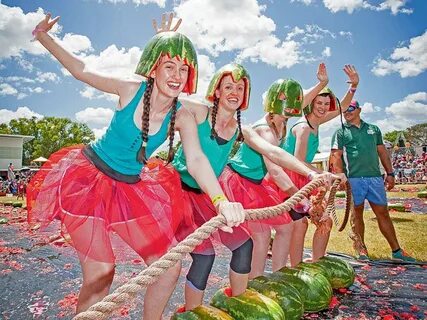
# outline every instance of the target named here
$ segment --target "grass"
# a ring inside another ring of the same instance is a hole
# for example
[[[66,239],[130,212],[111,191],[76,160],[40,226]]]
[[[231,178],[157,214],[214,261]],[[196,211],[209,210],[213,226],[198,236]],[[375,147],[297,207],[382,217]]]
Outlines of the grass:
[[[0,199],[0,203],[11,202],[20,202],[24,204],[26,204],[26,200],[22,200],[22,199],[21,197],[18,201],[16,196],[9,197],[3,196],[1,196]]]
[[[427,232],[427,214],[420,214],[393,212],[390,214],[392,218],[399,242],[402,248],[418,260],[427,261]],[[366,210],[364,214],[365,218],[365,242],[367,246],[370,257],[376,259],[390,259],[391,255],[391,251],[387,242],[380,232],[374,213],[370,210]],[[346,228],[343,232],[338,232],[336,228],[333,229],[327,251],[343,252],[350,255],[354,255],[354,251],[352,248],[352,242],[347,235],[350,228],[349,222]],[[311,242],[312,236],[315,230],[315,226],[310,224],[305,243],[306,247],[311,248]],[[337,210],[337,214],[343,214],[343,210]]]
[[[417,198],[418,191],[422,191],[426,190],[426,185],[424,184],[414,184],[412,185],[396,185],[395,188],[396,189],[400,191],[387,192],[387,197],[390,198]]]

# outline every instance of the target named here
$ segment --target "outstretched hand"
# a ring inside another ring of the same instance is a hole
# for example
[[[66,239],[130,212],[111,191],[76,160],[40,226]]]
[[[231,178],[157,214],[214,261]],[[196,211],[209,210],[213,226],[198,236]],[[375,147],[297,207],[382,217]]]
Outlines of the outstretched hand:
[[[58,16],[53,19],[51,19],[51,13],[47,13],[45,17],[35,28],[36,33],[33,35],[37,36],[37,34],[41,31],[46,32],[50,31],[60,18],[60,16]]]
[[[157,26],[157,22],[156,19],[153,19],[152,22],[153,27],[156,33],[166,32],[171,31],[176,32],[179,27],[182,21],[181,17],[178,20],[175,25],[175,26],[172,27],[172,23],[174,18],[174,14],[171,12],[170,14],[164,13],[162,14],[161,23],[160,27]]]
[[[318,67],[317,73],[317,77],[319,81],[326,84],[329,80],[326,68],[326,65],[324,63],[320,63]]]
[[[344,71],[347,75],[349,79],[349,80],[345,81],[350,84],[351,84],[352,87],[357,87],[357,86],[359,82],[359,76],[357,72],[357,71],[353,65],[345,65],[343,69]]]

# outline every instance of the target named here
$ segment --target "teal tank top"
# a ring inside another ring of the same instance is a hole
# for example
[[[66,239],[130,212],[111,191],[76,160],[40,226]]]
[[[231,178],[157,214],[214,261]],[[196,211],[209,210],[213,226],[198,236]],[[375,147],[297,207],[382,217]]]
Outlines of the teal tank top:
[[[109,126],[106,132],[101,138],[90,144],[95,153],[109,166],[117,172],[128,175],[139,175],[143,165],[137,161],[137,154],[141,144],[141,132],[134,122],[134,113],[146,89],[146,82],[143,81],[135,96],[126,107],[120,110],[116,110]],[[171,115],[171,110],[166,116],[158,132],[153,135],[149,135],[146,150],[146,154],[147,158],[167,139],[168,127]],[[179,101],[177,107],[181,107]]]
[[[229,164],[233,170],[237,172],[240,175],[255,181],[260,181],[264,178],[267,173],[267,169],[265,165],[263,157],[261,154],[249,147],[246,143],[242,143],[240,147],[237,152],[232,159],[229,160]],[[269,126],[265,123],[258,124],[260,125],[255,125],[254,128],[261,126]],[[282,141],[279,146],[282,147]]]
[[[319,147],[319,138],[318,133],[316,136],[314,133],[310,132],[308,139],[307,146],[307,150],[306,155],[305,162],[310,163],[313,161],[315,154],[316,154]],[[306,119],[302,117],[302,119],[293,125],[288,132],[283,148],[284,150],[293,155],[295,155],[296,138],[294,134],[292,133],[292,129],[296,126],[303,123],[307,123]]]
[[[237,131],[229,141],[224,140],[224,144],[219,144],[217,139],[211,139],[210,135],[211,133],[211,127],[207,117],[206,120],[198,125],[198,135],[201,147],[215,173],[217,178],[223,171],[234,143],[237,137]],[[190,187],[196,189],[201,189],[197,183],[189,173],[187,167],[185,156],[182,145],[178,149],[173,160],[172,164],[179,173],[182,181],[183,182]]]

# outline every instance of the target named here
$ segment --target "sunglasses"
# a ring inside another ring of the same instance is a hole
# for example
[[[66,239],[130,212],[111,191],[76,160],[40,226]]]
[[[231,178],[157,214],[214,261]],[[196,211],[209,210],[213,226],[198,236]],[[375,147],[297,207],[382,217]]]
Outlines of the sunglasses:
[[[352,112],[358,108],[354,106],[349,106],[347,110],[346,109],[345,113],[349,113]]]

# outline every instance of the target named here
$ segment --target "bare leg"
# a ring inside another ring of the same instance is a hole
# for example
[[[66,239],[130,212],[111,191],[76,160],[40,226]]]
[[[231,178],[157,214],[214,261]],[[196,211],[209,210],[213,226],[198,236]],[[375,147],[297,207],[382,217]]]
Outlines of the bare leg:
[[[383,206],[372,204],[374,203],[369,202],[371,207],[374,212],[376,216],[379,227],[381,232],[384,236],[388,242],[392,250],[396,250],[400,248],[397,238],[394,226],[390,217],[387,206]]]
[[[303,218],[293,223],[294,225],[290,247],[290,253],[291,267],[295,267],[297,265],[301,262],[303,258],[304,242],[305,235],[307,231],[308,227],[308,223],[307,218]]]
[[[276,233],[272,248],[272,271],[274,272],[280,269],[286,265],[290,249],[290,246],[294,224],[290,222],[289,224],[277,226],[275,228]]]
[[[332,220],[330,217],[329,219],[325,221],[329,230],[326,232],[322,232],[317,228],[313,236],[312,249],[312,262],[316,262],[322,257],[325,255],[327,246],[330,236],[330,231],[332,227]]]
[[[94,304],[102,300],[108,293],[113,280],[115,268],[113,263],[109,263],[92,261],[84,261],[80,260],[83,276],[83,283],[79,294],[76,314],[84,311]]]
[[[178,262],[175,266],[171,267],[168,271],[158,278],[158,280],[147,288],[144,300],[143,318],[151,320],[161,320],[163,312],[168,302],[170,297],[174,290],[180,273],[181,267],[181,262]],[[146,262],[150,264],[155,260]]]
[[[232,294],[233,296],[237,296],[245,292],[247,286],[249,275],[250,274],[241,274],[237,273],[230,269],[229,273],[230,285],[232,289]]]
[[[364,244],[364,239],[365,227],[363,217],[364,208],[364,204],[357,206],[354,207],[354,229],[355,233],[357,233]]]
[[[251,267],[251,271],[249,274],[249,278],[252,279],[258,276],[263,275],[267,256],[268,250],[269,245],[271,237],[271,231],[269,230],[264,232],[257,232],[252,234],[253,246],[253,250]]]
[[[185,310],[191,310],[195,308],[203,303],[204,291],[205,290],[200,290],[188,283],[188,280],[185,285]]]

